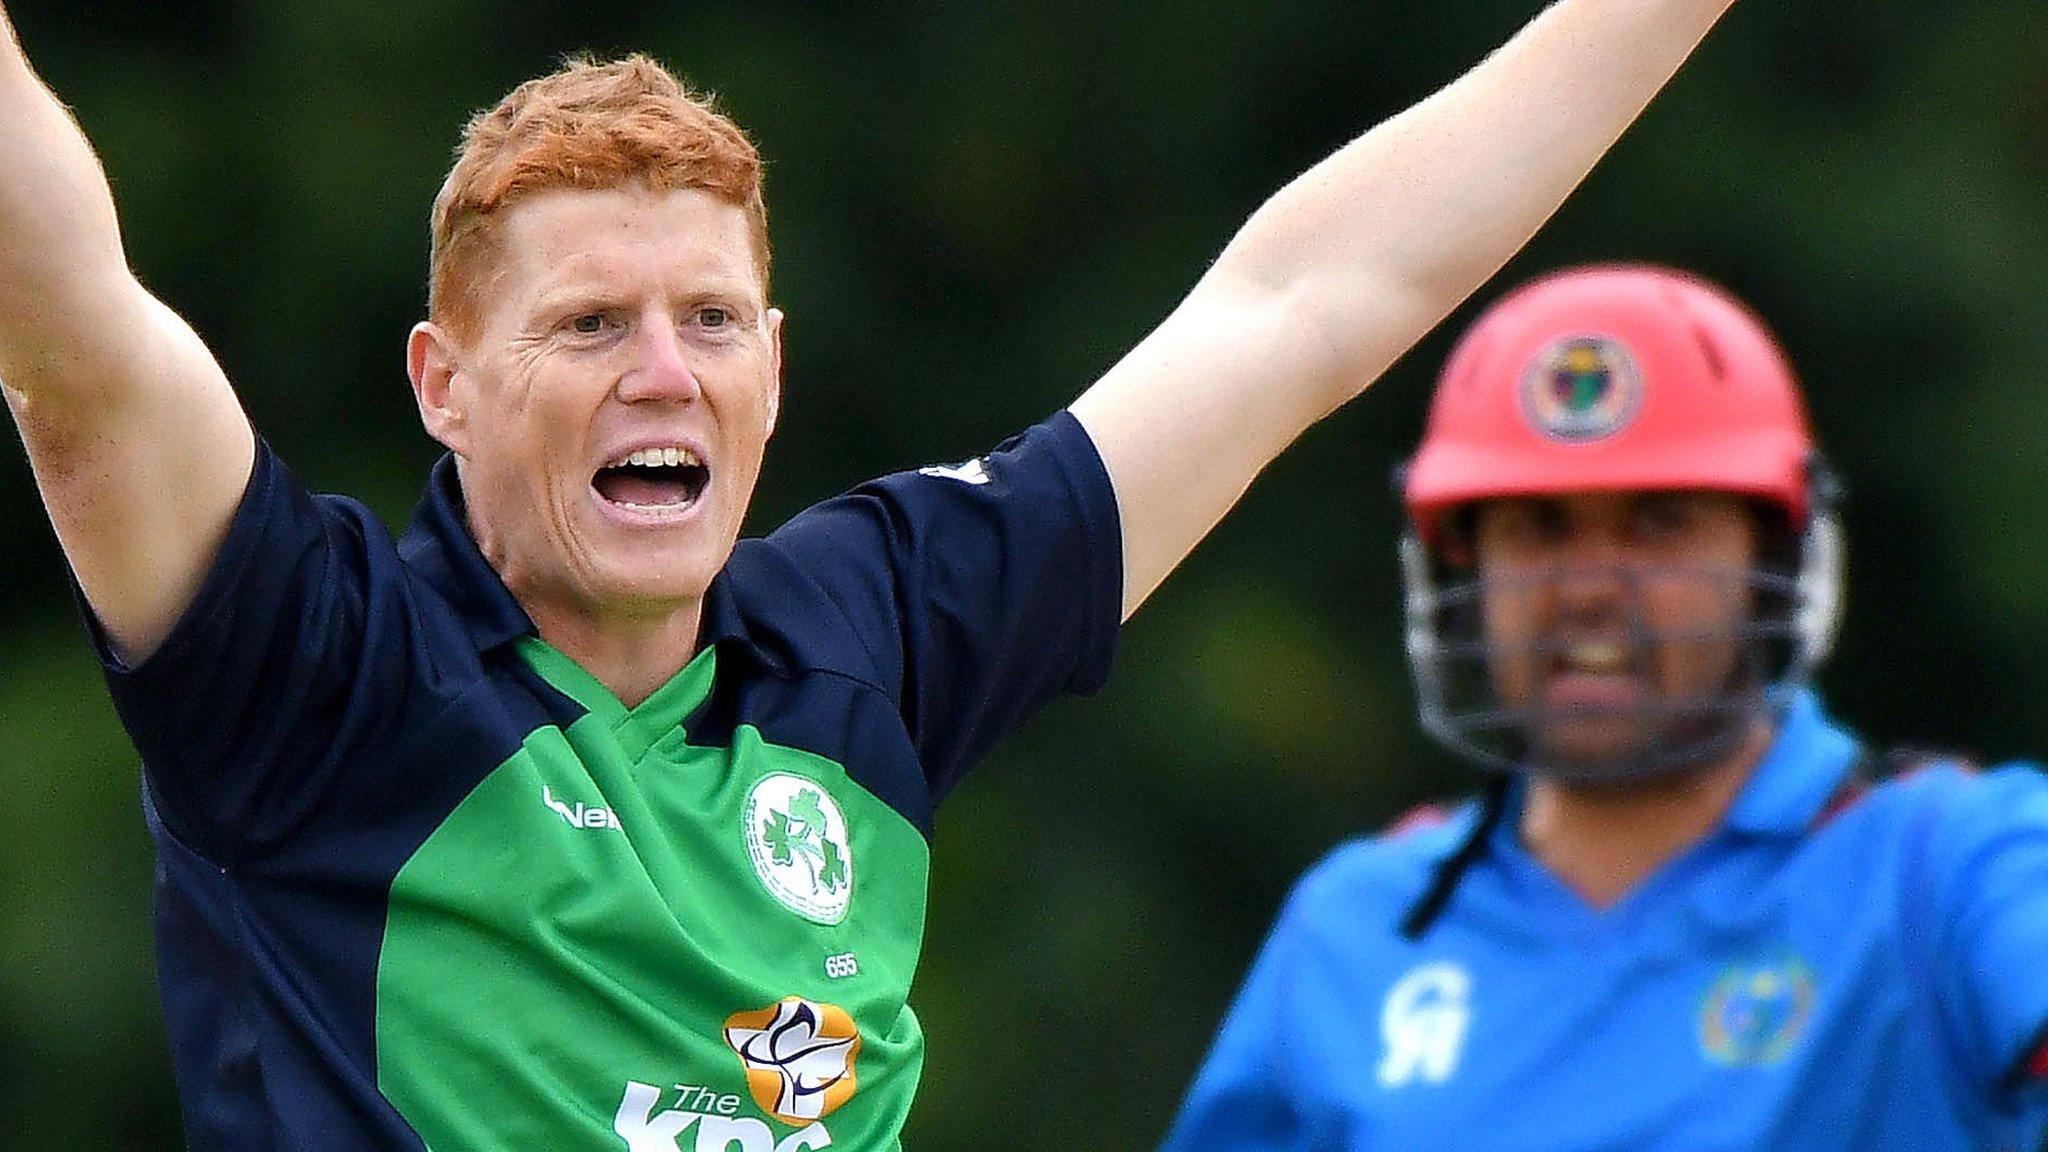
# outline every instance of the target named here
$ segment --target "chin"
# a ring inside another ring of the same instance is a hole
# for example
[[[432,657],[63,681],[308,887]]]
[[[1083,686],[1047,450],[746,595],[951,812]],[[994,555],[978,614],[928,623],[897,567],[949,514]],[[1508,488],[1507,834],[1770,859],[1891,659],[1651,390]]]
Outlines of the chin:
[[[603,582],[593,589],[593,599],[605,608],[627,610],[636,615],[648,615],[677,610],[701,601],[717,571],[713,570],[700,573],[695,571],[652,574],[621,574],[616,578]]]
[[[1605,722],[1584,720],[1553,724],[1533,742],[1537,758],[1572,778],[1593,781],[1612,779],[1625,774],[1628,767],[1642,761],[1652,749],[1653,737],[1635,725],[1619,721]]]
[[[673,531],[595,540],[592,570],[587,574],[593,590],[629,598],[692,599],[701,596],[729,559],[735,542],[730,535],[705,533],[703,525],[694,524]]]

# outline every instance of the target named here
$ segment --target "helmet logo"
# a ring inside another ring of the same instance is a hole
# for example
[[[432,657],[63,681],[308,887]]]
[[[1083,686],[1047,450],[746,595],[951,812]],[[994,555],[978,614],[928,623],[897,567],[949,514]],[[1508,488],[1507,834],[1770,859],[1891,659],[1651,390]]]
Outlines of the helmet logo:
[[[1642,395],[1642,380],[1633,358],[1620,343],[1602,336],[1576,336],[1554,343],[1533,361],[1520,386],[1523,413],[1535,430],[1552,439],[1573,442],[1595,441],[1609,437],[1628,425],[1639,408]]]

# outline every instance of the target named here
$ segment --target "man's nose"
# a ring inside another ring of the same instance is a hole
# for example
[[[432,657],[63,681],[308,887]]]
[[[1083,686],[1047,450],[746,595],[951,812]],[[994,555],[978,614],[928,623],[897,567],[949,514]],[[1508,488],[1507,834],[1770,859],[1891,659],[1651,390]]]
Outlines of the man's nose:
[[[620,398],[628,402],[691,401],[701,396],[701,385],[691,365],[690,349],[671,322],[662,316],[642,325],[635,337],[633,361],[618,388]]]
[[[1637,594],[1637,573],[1625,550],[1614,541],[1595,539],[1577,541],[1560,556],[1552,578],[1554,593],[1563,608],[1575,611],[1609,609],[1629,604]]]

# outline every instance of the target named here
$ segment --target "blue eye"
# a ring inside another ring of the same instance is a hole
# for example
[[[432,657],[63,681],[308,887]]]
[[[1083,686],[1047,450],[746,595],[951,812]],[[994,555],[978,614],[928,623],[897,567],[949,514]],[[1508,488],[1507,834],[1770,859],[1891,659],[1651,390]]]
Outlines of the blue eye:
[[[599,313],[590,313],[575,317],[571,323],[573,330],[580,334],[597,334],[603,330],[605,323],[605,317]]]
[[[700,323],[709,328],[717,328],[726,326],[732,319],[731,313],[726,308],[715,306],[709,306],[700,310],[699,315]]]

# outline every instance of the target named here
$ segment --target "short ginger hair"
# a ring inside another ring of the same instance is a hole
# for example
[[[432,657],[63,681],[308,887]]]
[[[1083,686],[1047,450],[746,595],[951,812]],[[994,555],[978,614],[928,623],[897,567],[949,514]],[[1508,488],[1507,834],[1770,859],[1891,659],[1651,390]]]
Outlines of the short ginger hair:
[[[498,213],[523,195],[551,189],[607,190],[635,185],[659,192],[700,188],[740,207],[747,217],[756,270],[765,293],[768,279],[769,247],[760,155],[743,131],[715,107],[710,96],[693,92],[658,62],[640,53],[609,61],[571,57],[554,73],[527,81],[466,124],[453,167],[433,203],[428,316],[464,342],[475,337],[482,318],[484,287],[501,259]]]

